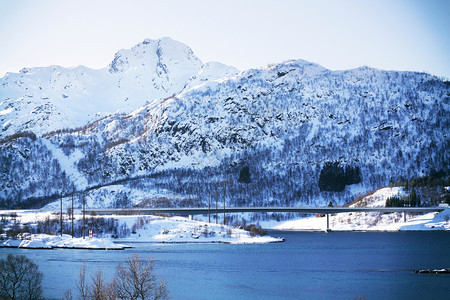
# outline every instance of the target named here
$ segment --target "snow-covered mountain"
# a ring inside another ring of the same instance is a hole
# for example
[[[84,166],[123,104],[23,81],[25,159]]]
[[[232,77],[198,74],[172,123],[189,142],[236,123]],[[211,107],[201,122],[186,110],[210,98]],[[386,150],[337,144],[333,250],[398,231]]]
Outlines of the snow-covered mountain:
[[[37,134],[41,134],[58,129],[80,127],[91,121],[118,111],[130,112],[147,103],[177,94],[187,87],[206,81],[237,74],[237,69],[218,63],[208,63],[204,65],[188,46],[168,38],[163,38],[158,40],[146,40],[130,49],[121,50],[116,53],[109,67],[97,70],[81,66],[70,68],[55,66],[22,69],[19,73],[9,73],[0,80],[0,138],[22,131],[31,131]]]
[[[448,139],[450,84],[426,73],[386,71],[365,67],[344,71],[331,71],[316,64],[300,60],[291,61],[241,72],[218,63],[201,64],[187,48],[167,39],[180,47],[158,51],[160,42],[146,41],[130,50],[119,51],[108,71],[97,71],[116,80],[112,88],[95,86],[98,93],[115,93],[110,99],[127,99],[136,105],[142,95],[153,93],[153,101],[147,97],[141,100],[144,105],[131,112],[124,111],[101,118],[81,128],[60,130],[38,137],[28,133],[4,138],[0,144],[0,162],[4,162],[1,174],[0,197],[6,207],[14,205],[41,205],[60,193],[87,190],[92,206],[120,206],[140,203],[144,205],[204,205],[211,195],[219,195],[230,205],[291,205],[300,204],[323,205],[329,202],[344,203],[358,193],[387,184],[391,181],[425,175],[433,171],[449,171]],[[362,183],[347,186],[344,192],[335,193],[321,191],[318,186],[319,173],[327,162],[338,162],[343,166],[359,167],[362,175]],[[249,166],[251,184],[238,183],[237,179],[244,166]],[[169,52],[168,57],[181,56],[187,58],[181,63],[164,59],[163,68],[154,57],[160,57]],[[145,49],[152,49],[152,59],[145,60]],[[139,73],[137,63],[152,71]],[[179,74],[168,70],[177,66],[183,71]],[[142,84],[150,81],[154,84],[149,87]]]

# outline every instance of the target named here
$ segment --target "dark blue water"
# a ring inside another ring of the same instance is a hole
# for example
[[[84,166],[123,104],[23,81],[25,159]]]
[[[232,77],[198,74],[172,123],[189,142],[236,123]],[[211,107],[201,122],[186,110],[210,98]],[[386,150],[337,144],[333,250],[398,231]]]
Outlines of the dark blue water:
[[[450,275],[422,274],[414,274],[412,270],[419,269],[450,268],[450,232],[333,232],[329,233],[315,232],[287,232],[273,231],[270,235],[286,237],[286,243],[259,245],[191,244],[137,244],[135,248],[122,251],[0,249],[0,256],[4,257],[9,253],[18,253],[26,255],[37,262],[44,273],[44,295],[49,298],[61,298],[66,289],[72,288],[75,293],[75,283],[80,265],[86,261],[88,270],[92,272],[100,267],[109,279],[113,276],[115,264],[136,253],[143,257],[153,257],[156,261],[158,277],[167,279],[170,295],[174,299],[354,299],[358,296],[370,299],[445,299],[450,297]]]

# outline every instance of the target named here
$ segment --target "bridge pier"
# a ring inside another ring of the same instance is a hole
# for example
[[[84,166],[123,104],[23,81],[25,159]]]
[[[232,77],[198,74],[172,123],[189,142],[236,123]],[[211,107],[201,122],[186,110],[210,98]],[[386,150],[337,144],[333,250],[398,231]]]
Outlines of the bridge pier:
[[[326,231],[329,231],[330,230],[329,225],[329,214],[326,214]]]
[[[404,211],[403,214],[403,222],[406,222],[406,211]]]
[[[189,216],[189,220],[193,220],[193,215],[189,215],[188,218]]]

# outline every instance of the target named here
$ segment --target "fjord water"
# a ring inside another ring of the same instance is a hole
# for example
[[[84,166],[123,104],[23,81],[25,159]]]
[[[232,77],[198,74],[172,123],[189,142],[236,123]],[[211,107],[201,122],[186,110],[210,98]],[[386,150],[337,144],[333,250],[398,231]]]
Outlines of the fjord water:
[[[412,270],[421,269],[450,268],[450,232],[302,232],[270,231],[269,235],[286,237],[286,242],[282,243],[258,245],[204,244],[135,244],[135,248],[119,251],[67,250],[40,250],[0,249],[0,257],[5,257],[7,253],[24,254],[39,264],[40,270],[44,272],[44,297],[61,299],[66,289],[71,288],[75,292],[75,284],[81,264],[86,263],[88,272],[93,272],[100,268],[108,279],[111,279],[116,264],[123,261],[131,255],[138,254],[142,257],[153,257],[156,262],[158,276],[167,280],[171,299],[354,299],[358,296],[370,299],[444,299],[450,296],[450,275],[442,274],[414,274]]]

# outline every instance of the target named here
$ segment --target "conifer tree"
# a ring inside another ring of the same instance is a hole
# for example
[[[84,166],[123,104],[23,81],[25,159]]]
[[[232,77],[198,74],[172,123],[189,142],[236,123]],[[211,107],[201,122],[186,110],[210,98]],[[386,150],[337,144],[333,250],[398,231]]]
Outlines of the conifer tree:
[[[251,183],[250,171],[248,166],[245,166],[241,169],[238,181],[242,183],[247,183],[245,184]]]

